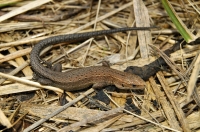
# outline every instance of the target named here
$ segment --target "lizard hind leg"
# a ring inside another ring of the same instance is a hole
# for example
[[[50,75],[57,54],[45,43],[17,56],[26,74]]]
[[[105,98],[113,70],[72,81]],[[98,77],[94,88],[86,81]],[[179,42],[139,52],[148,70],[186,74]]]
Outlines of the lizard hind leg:
[[[37,81],[38,82],[43,85],[53,85],[53,81],[49,79],[39,75],[36,73],[34,73],[33,76],[33,80]],[[56,63],[56,64],[52,66],[53,65],[49,62],[45,62],[45,63],[47,66],[49,68],[54,71],[56,71],[61,72],[62,70],[62,65],[58,63]]]
[[[39,82],[40,84],[47,85],[51,85],[53,82],[49,79],[43,77],[34,72],[33,74],[33,78],[31,78],[35,81]]]
[[[57,64],[52,65],[52,63],[47,61],[43,61],[43,65],[44,63],[48,69],[49,67],[51,70],[61,72],[62,70],[62,65],[59,63],[55,63]]]
[[[56,63],[56,64],[51,67],[51,68],[53,71],[62,72],[62,65],[60,63]]]

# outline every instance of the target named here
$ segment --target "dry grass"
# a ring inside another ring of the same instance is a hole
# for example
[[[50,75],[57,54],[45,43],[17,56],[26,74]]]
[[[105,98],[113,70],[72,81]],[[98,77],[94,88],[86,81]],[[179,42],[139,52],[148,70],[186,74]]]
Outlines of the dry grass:
[[[67,131],[71,130],[78,131],[165,131],[199,131],[200,125],[200,114],[199,108],[200,106],[198,74],[191,74],[194,66],[198,72],[199,64],[199,41],[194,44],[183,44],[184,41],[180,42],[180,50],[177,50],[168,57],[161,52],[173,46],[177,41],[183,38],[177,31],[173,24],[164,10],[159,0],[148,0],[144,1],[138,0],[112,0],[108,1],[76,0],[56,0],[12,1],[10,6],[1,6],[0,13],[0,76],[7,78],[0,80],[1,85],[0,90],[1,99],[0,104],[0,124],[11,128],[10,131],[21,131],[33,124],[35,130],[46,131]],[[59,44],[53,47],[49,53],[42,56],[43,60],[49,61],[55,63],[62,62],[63,72],[70,68],[100,65],[103,60],[109,61],[112,65],[111,67],[122,71],[129,66],[137,66],[141,67],[149,64],[157,59],[155,52],[162,56],[167,63],[166,67],[158,66],[164,70],[156,73],[146,81],[146,88],[143,93],[129,90],[125,91],[116,91],[112,92],[104,91],[110,103],[106,105],[102,101],[89,98],[95,94],[94,89],[90,89],[85,92],[66,92],[66,100],[70,102],[63,107],[58,105],[63,92],[61,89],[49,86],[43,86],[38,83],[31,80],[33,72],[29,64],[29,55],[32,48],[39,41],[52,36],[64,34],[69,34],[114,28],[137,26],[149,26],[155,25],[161,28],[150,31],[133,31],[125,33],[119,33],[87,40],[70,44]],[[197,0],[180,1],[176,0],[170,0],[170,2],[187,27],[199,34],[200,23],[199,20],[200,2]],[[192,98],[187,98],[188,92],[193,94]],[[97,109],[91,107],[91,102],[96,105]],[[53,115],[61,110],[65,110],[56,116]],[[194,84],[196,87],[194,91],[190,89]],[[129,111],[123,107],[129,104]],[[9,1],[0,1],[0,4],[4,2],[9,3]],[[105,109],[108,111],[98,110],[98,109]],[[31,95],[33,98],[27,100]],[[190,80],[190,87],[187,86]]]

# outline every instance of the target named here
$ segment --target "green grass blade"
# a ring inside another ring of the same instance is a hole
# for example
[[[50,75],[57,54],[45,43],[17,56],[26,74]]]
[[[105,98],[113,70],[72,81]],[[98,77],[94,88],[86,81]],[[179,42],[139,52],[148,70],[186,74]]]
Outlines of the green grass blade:
[[[179,32],[185,40],[187,43],[188,41],[188,43],[193,41],[197,39],[197,36],[196,36],[191,32],[190,31],[179,17],[176,13],[172,6],[168,1],[169,0],[161,0],[162,4],[169,16]]]

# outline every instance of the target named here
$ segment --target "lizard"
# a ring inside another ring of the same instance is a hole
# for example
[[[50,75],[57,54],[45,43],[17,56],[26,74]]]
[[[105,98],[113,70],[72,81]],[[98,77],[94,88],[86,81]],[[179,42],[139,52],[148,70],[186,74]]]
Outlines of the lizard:
[[[143,87],[145,86],[145,81],[144,83],[143,79],[136,75],[126,72],[119,71],[105,66],[94,66],[83,68],[79,68],[69,71],[65,72],[55,71],[47,67],[46,67],[41,63],[40,52],[47,47],[51,45],[54,45],[59,43],[84,40],[94,37],[102,35],[108,35],[113,33],[129,31],[134,30],[148,30],[156,27],[125,27],[123,28],[119,28],[108,30],[103,30],[90,32],[70,34],[54,36],[40,41],[39,43],[34,46],[30,54],[30,63],[33,70],[37,77],[34,79],[37,81],[41,84],[44,85],[49,85],[57,87],[66,91],[72,91],[81,90],[87,88],[91,86],[94,88],[100,88],[104,87],[108,85],[115,85],[117,88],[122,89],[131,89]]]

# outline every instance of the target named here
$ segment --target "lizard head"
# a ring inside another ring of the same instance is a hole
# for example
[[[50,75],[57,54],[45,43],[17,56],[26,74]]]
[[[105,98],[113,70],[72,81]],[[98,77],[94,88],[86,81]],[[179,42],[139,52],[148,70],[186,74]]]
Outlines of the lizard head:
[[[118,81],[119,82],[114,85],[120,89],[144,89],[146,84],[144,80],[140,77],[136,75],[129,73],[124,73],[126,74],[122,80]]]

